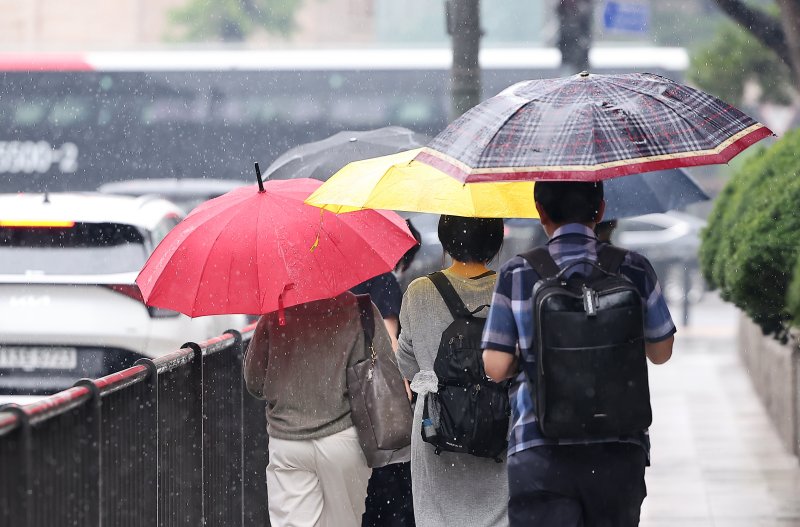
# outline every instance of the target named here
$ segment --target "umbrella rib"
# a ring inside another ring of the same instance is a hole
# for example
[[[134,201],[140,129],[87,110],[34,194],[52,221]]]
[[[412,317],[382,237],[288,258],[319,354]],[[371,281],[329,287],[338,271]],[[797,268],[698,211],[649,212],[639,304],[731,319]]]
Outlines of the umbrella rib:
[[[201,284],[210,258],[209,257],[213,249],[216,244],[227,230],[227,226],[236,218],[241,214],[245,213],[247,209],[243,207],[228,218],[223,227],[219,231],[210,246],[206,254],[207,255],[203,263],[199,277],[199,282],[197,286],[198,291]],[[194,317],[199,295],[195,295],[194,301],[192,304],[192,317]]]
[[[159,271],[152,284],[148,298],[148,299],[154,297],[160,289],[164,276],[163,272],[172,262],[176,251],[174,250],[163,255],[166,260],[164,264],[160,266]],[[183,244],[198,228],[196,225],[191,225],[191,229],[176,245],[176,248]],[[145,268],[158,249],[157,247],[145,264]],[[178,234],[177,230],[179,227],[175,227],[171,232],[173,234]],[[181,223],[188,220],[185,218]],[[185,225],[179,228],[186,228]]]
[[[634,92],[646,97],[651,98],[661,103],[668,109],[676,114],[679,118],[687,123],[693,131],[698,131],[693,122],[688,119],[676,106],[678,106],[682,109],[690,112],[703,119],[703,115],[699,114],[695,108],[675,99],[670,99],[659,94],[650,93],[634,85],[629,85],[619,82],[615,79],[608,79],[610,83],[620,87]],[[725,131],[715,123],[708,121],[707,122],[712,125],[719,131]],[[727,104],[722,101],[723,104]]]
[[[256,274],[257,291],[256,293],[258,300],[260,311],[262,310],[263,303],[260,292],[262,291],[261,276],[260,268],[258,258],[261,253],[259,249],[260,247],[261,235],[260,237],[261,229],[261,220],[263,208],[259,207],[259,212],[256,221],[255,250],[256,248],[255,257],[255,263],[254,263]],[[262,315],[264,313],[258,313],[258,315]]]
[[[334,284],[331,279],[331,277],[328,273],[324,273],[323,275],[327,284],[328,291],[334,290]],[[319,229],[321,234],[323,232],[328,236],[329,240],[331,237],[327,230],[323,228],[322,222],[320,222]],[[338,245],[332,244],[334,248],[342,257],[346,257]],[[315,263],[317,264],[319,263],[316,255],[312,251],[312,256]],[[320,266],[319,265],[320,269],[324,269],[324,266]],[[353,284],[354,286],[358,284]]]
[[[382,254],[375,250],[371,243],[360,235],[358,231],[348,223],[339,219],[338,224],[341,228],[345,228],[353,233],[363,241],[369,251],[376,256],[386,265],[391,269],[394,265],[386,261]],[[352,284],[352,287],[381,273],[371,274],[361,278],[354,268],[353,276],[357,277],[358,281]],[[348,255],[343,252],[341,247],[335,244],[331,244],[338,254],[343,258],[347,260],[352,259],[351,255]],[[325,280],[328,286],[329,291],[335,290],[334,285],[336,285],[328,274],[324,274]],[[323,222],[319,226],[320,232],[324,232],[327,235],[328,239],[332,239],[329,231],[323,227]],[[344,214],[360,214],[363,212],[359,211]],[[314,261],[318,262],[315,254]],[[360,260],[363,261],[365,258],[361,256]],[[324,212],[328,214],[334,214],[327,211]],[[335,294],[339,294],[344,291],[339,291]],[[320,269],[325,267],[320,265]],[[377,230],[377,227],[370,227],[373,228]]]
[[[282,224],[279,222],[272,222],[271,225],[274,236],[276,240],[276,251],[282,262],[287,275],[287,279],[292,279],[288,271],[290,267],[287,262],[286,257],[284,253],[282,244],[280,242],[281,238],[278,235],[277,227]],[[287,215],[284,207],[284,203],[280,200],[275,200],[273,205],[283,213],[283,218],[287,218],[291,215]],[[263,307],[266,291],[264,291],[263,295],[259,295],[259,304]],[[282,290],[280,294],[284,293]]]
[[[364,240],[364,242],[367,246],[368,249],[382,261],[392,269],[396,263],[387,262],[383,255],[375,250],[371,243],[370,243],[358,233],[358,231],[346,222],[340,222],[344,227],[353,232]],[[365,280],[371,278],[378,275],[371,275],[363,279]],[[349,214],[355,214],[353,213],[346,213]],[[374,228],[377,230],[377,227]],[[341,251],[339,251],[342,255]],[[399,261],[399,255],[398,258]]]
[[[324,228],[324,223],[323,219],[325,214],[334,214],[320,209],[321,213],[318,228],[317,226],[319,234],[325,233],[329,239],[332,239],[329,231]],[[331,280],[331,276],[327,273],[323,273],[329,291],[334,290],[334,284]],[[348,259],[339,246],[335,244],[332,244],[335,250],[346,260]],[[338,215],[332,215],[338,224],[348,226],[345,222],[338,218]],[[315,263],[319,263],[316,254],[312,251],[312,256]],[[320,265],[319,269],[325,269],[325,267]],[[353,284],[354,286],[358,284]],[[342,293],[340,292],[336,294]]]
[[[500,132],[501,130],[521,108],[522,108],[533,102],[533,99],[529,99],[518,107],[501,122],[496,128],[489,140],[485,142],[478,155],[477,159],[481,159],[486,151]],[[470,167],[470,172],[477,167]]]
[[[490,138],[481,149],[478,158],[480,159],[500,132],[505,125],[521,109],[541,98],[563,89],[565,84],[559,83],[532,96],[526,96],[526,102],[516,108],[514,112],[509,115],[497,128]],[[524,97],[516,94],[513,96],[522,98]]]
[[[183,220],[185,222],[197,221],[199,223],[191,225],[192,229],[180,242],[176,248],[168,257],[167,261],[152,287],[149,297],[156,296],[156,292],[161,290],[162,284],[168,284],[170,280],[164,281],[165,276],[164,272],[168,266],[172,265],[175,256],[179,247],[187,244],[189,239],[196,235],[203,235],[202,227],[207,220],[197,220],[196,218],[188,217]],[[193,317],[196,299],[191,305],[190,313],[184,313]]]

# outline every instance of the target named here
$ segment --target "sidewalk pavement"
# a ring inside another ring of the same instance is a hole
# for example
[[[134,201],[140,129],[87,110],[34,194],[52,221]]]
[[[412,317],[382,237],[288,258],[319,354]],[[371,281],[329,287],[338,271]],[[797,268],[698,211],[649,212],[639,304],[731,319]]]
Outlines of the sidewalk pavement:
[[[737,311],[710,293],[699,305],[694,306],[689,326],[678,328],[673,357],[667,364],[649,368],[654,422],[651,428],[652,464],[646,475],[648,494],[642,510],[641,527],[800,527],[800,462],[784,448],[752,387],[748,376],[737,355],[736,344]]]

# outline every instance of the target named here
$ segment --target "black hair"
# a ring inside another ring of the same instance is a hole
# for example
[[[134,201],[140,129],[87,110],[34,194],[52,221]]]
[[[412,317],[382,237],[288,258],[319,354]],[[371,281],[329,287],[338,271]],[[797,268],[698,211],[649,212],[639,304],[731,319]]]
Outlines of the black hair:
[[[605,242],[610,242],[611,237],[618,224],[617,220],[614,219],[597,223],[594,230],[598,240]]]
[[[603,199],[603,182],[544,181],[534,183],[534,199],[544,210],[553,222],[557,224],[574,223],[586,223],[595,221]]]
[[[502,219],[496,218],[478,218],[441,215],[438,226],[438,236],[444,249],[454,260],[462,262],[477,262],[486,263],[496,256],[502,245],[504,233],[504,224]]]
[[[408,249],[397,263],[395,267],[395,271],[406,271],[412,263],[417,253],[420,249],[421,240],[421,236],[418,230],[413,225],[410,220],[406,219],[406,223],[411,233],[417,242],[415,245]]]

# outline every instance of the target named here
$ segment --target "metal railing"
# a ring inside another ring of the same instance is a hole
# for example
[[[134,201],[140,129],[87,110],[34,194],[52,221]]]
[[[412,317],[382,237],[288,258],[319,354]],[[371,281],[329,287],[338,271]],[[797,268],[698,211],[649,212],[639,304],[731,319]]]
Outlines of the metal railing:
[[[243,352],[255,329],[253,324],[240,332],[231,330],[202,344],[187,343],[179,350],[152,360],[143,358],[132,367],[96,380],[80,380],[74,387],[25,406],[10,405],[0,408],[0,525],[25,527],[61,525],[130,527],[137,526],[268,526],[266,482],[267,440],[264,403],[247,395],[242,376]]]

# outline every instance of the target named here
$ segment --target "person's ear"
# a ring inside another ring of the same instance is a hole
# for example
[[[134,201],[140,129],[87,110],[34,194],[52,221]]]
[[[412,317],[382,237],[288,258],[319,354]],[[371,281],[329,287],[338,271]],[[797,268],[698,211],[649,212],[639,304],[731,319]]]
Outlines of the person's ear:
[[[600,223],[602,220],[605,212],[606,204],[605,200],[603,199],[600,203],[597,213],[595,216],[594,221],[596,223]]]
[[[540,223],[543,225],[551,223],[551,219],[539,202],[535,202],[535,206],[537,211],[539,215]]]

